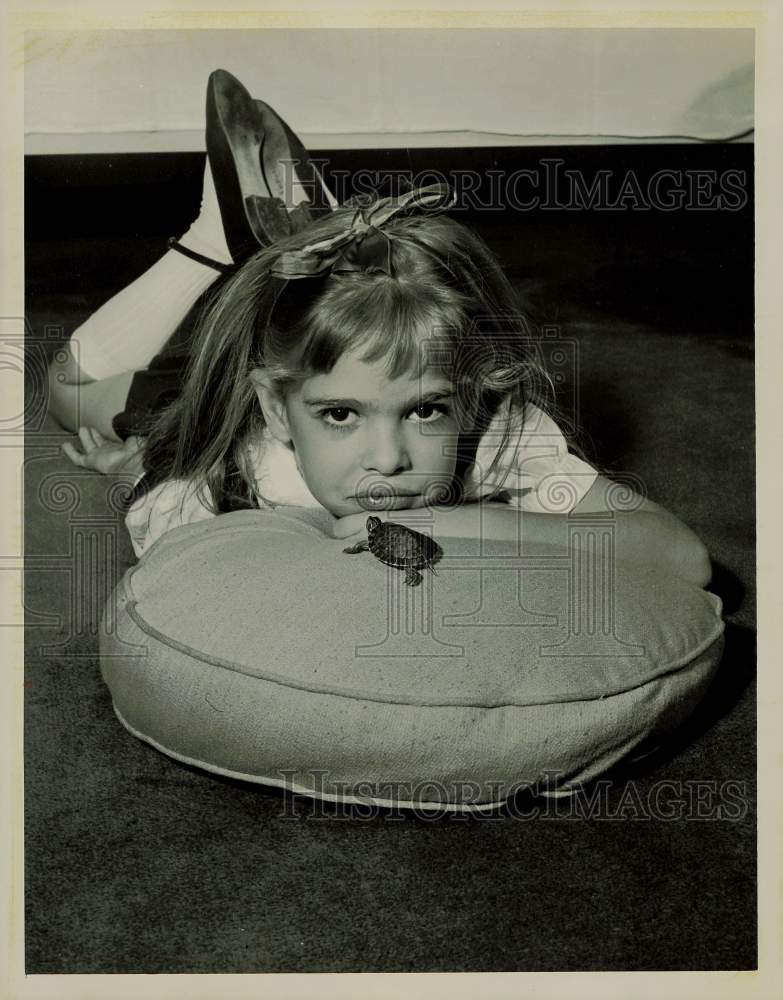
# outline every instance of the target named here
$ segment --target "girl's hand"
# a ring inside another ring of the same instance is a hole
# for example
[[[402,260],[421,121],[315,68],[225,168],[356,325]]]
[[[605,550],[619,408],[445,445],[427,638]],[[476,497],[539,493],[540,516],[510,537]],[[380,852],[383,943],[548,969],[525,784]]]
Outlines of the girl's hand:
[[[104,474],[124,473],[142,475],[144,471],[142,459],[143,438],[134,435],[122,442],[107,441],[95,428],[79,427],[78,435],[82,450],[78,450],[73,442],[65,442],[62,447],[63,452],[75,465]]]

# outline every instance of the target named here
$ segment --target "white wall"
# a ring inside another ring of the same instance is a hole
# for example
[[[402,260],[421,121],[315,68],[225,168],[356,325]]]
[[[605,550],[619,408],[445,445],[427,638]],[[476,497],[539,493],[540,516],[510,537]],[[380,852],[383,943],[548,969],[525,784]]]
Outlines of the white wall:
[[[219,66],[232,71],[254,95],[266,99],[312,147],[499,144],[535,141],[538,136],[553,141],[612,141],[614,136],[657,141],[673,136],[707,139],[725,138],[753,128],[753,32],[749,30],[594,29],[532,30],[425,29],[279,30],[32,32],[26,36],[25,124],[27,152],[66,152],[203,149],[204,88],[209,71]]]

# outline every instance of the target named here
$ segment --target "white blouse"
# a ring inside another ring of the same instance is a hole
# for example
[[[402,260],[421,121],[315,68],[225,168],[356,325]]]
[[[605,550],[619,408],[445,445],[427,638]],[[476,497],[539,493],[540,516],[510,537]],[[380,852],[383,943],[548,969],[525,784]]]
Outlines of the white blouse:
[[[496,415],[479,442],[474,462],[464,477],[465,497],[474,500],[490,495],[499,483],[510,504],[522,510],[562,514],[572,510],[592,486],[598,474],[590,465],[569,451],[565,438],[554,420],[539,408],[531,404],[526,405],[524,425],[513,430],[506,446],[498,453],[509,408],[507,403]],[[172,528],[216,516],[209,510],[207,488],[185,480],[170,480],[160,484],[133,505],[125,517],[135,554],[139,557],[155,540]],[[254,447],[251,456],[260,506],[279,505],[321,507],[309,490],[298,468],[292,451],[266,432]],[[497,455],[498,463],[491,477],[488,470]]]

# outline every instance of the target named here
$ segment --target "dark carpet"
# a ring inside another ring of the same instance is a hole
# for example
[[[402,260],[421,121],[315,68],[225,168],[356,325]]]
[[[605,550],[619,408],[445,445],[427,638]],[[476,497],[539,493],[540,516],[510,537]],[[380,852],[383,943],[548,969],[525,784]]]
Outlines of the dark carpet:
[[[343,972],[750,969],[756,965],[754,425],[751,242],[737,246],[734,219],[714,241],[684,230],[672,258],[672,239],[656,240],[649,221],[587,221],[531,219],[536,241],[519,239],[519,221],[491,219],[482,230],[555,332],[573,359],[563,385],[563,405],[585,432],[583,443],[602,467],[640,475],[652,498],[676,513],[704,539],[716,564],[713,588],[724,598],[728,642],[722,666],[702,706],[665,749],[596,786],[593,815],[569,802],[517,802],[490,818],[431,817],[382,811],[367,816],[219,778],[177,764],[129,735],[116,720],[97,663],[97,615],[109,588],[132,556],[110,480],[74,469],[57,451],[65,436],[45,413],[45,359],[81,319],[162,252],[159,236],[33,234],[28,247],[28,433],[25,469],[27,657],[25,749],[26,965],[27,973]],[[533,270],[537,252],[548,266]]]

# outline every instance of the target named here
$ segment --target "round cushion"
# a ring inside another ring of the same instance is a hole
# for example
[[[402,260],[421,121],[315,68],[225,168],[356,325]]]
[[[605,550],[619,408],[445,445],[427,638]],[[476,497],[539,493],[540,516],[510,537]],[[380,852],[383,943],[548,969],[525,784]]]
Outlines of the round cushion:
[[[281,508],[236,512],[169,531],[125,574],[105,611],[101,642],[101,668],[119,718],[129,731],[176,759],[219,773],[329,799],[460,809],[485,809],[542,780],[559,791],[571,791],[635,750],[680,725],[701,698],[720,660],[723,628],[719,598],[672,575],[614,561],[611,523],[600,516],[573,518],[570,547],[531,546],[519,557],[515,544],[441,538],[444,556],[416,587],[405,585],[405,572],[385,565],[369,553],[344,554],[345,542],[329,536],[327,513]]]

